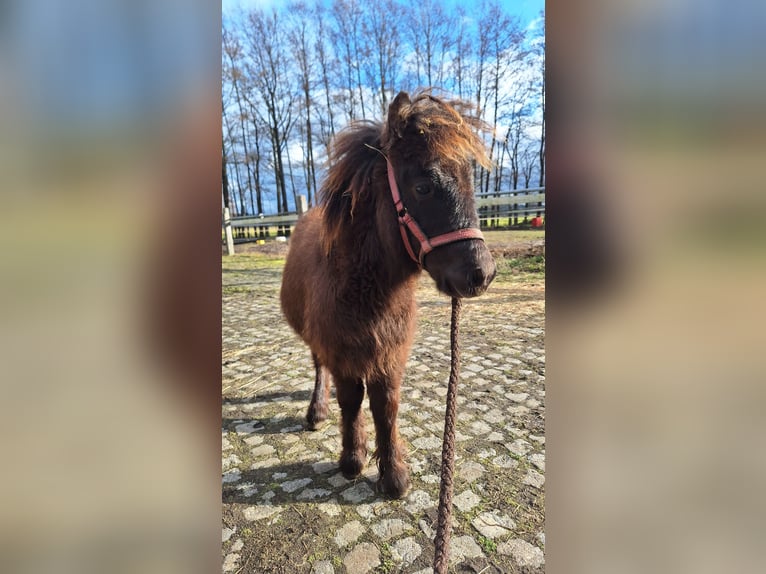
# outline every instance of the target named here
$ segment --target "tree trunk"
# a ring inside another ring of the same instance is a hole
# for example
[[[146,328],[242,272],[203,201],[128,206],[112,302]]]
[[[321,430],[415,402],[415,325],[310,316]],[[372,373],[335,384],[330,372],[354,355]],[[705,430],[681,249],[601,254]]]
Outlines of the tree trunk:
[[[224,207],[230,208],[230,203],[229,184],[227,170],[227,157],[225,149],[225,143],[222,136],[222,191],[223,197]]]

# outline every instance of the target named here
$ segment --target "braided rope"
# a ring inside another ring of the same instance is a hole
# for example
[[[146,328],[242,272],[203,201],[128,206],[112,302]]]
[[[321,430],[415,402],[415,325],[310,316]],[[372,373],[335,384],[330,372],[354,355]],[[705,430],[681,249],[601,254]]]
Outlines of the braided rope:
[[[438,520],[435,541],[434,570],[435,574],[443,574],[447,572],[449,553],[449,547],[451,532],[451,521],[455,451],[456,396],[460,365],[459,330],[458,325],[461,307],[461,299],[452,297],[452,307],[450,336],[451,350],[451,364],[446,403],[445,421],[442,454],[440,492],[438,512]]]

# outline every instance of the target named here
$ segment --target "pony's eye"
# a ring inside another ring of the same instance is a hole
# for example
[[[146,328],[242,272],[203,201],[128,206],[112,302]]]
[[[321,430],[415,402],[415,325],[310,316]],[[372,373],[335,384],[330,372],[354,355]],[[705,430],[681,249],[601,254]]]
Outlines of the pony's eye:
[[[415,186],[414,190],[417,195],[423,197],[429,195],[431,191],[431,187],[427,184],[419,184]]]

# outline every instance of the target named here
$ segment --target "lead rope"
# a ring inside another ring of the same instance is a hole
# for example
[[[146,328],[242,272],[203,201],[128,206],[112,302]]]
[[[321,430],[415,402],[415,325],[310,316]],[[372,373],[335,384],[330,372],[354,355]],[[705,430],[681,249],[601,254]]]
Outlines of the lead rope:
[[[461,298],[452,297],[452,305],[450,339],[451,347],[451,361],[446,403],[445,421],[442,452],[441,477],[437,529],[435,539],[434,574],[443,574],[447,572],[451,531],[451,520],[455,450],[456,398],[460,364],[459,331],[459,321],[461,306]]]

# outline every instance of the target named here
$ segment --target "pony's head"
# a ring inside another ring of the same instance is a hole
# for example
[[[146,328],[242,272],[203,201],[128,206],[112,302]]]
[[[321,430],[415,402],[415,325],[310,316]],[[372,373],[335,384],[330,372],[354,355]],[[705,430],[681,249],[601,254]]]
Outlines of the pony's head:
[[[470,106],[463,101],[441,99],[428,92],[418,93],[411,99],[407,93],[401,91],[390,105],[381,141],[382,148],[390,163],[402,202],[408,215],[416,221],[426,237],[433,238],[463,229],[478,229],[479,221],[475,205],[473,183],[473,163],[489,167],[485,147],[477,132],[487,126],[469,113]],[[409,228],[407,234],[415,256],[435,281],[439,290],[451,296],[472,297],[483,293],[495,277],[496,269],[494,261],[483,240],[470,233],[465,233],[469,238],[445,243],[424,254],[423,245]]]

